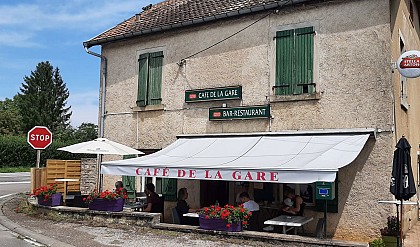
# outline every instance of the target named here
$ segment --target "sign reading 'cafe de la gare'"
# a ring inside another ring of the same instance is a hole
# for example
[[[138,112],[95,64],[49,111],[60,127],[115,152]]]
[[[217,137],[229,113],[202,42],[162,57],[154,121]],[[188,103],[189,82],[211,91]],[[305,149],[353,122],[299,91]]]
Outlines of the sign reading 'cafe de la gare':
[[[205,89],[189,90],[185,91],[185,102],[189,103],[193,102],[210,101],[218,100],[241,99],[242,97],[242,87],[240,86],[231,86],[233,87],[213,88],[209,89]]]
[[[241,119],[246,119],[265,118],[269,118],[270,116],[270,105],[263,105],[261,106],[247,106],[231,108],[222,107],[214,108],[210,108],[209,111],[209,120],[218,120]]]

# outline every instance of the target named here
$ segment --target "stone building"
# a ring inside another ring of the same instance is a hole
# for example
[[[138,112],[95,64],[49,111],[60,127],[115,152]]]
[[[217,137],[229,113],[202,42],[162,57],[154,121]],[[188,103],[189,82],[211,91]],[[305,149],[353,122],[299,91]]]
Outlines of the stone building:
[[[179,139],[250,135],[265,136],[271,133],[277,137],[328,136],[369,136],[361,143],[354,159],[344,161],[345,151],[336,156],[327,154],[335,148],[327,149],[324,155],[326,164],[336,161],[336,199],[328,206],[328,235],[336,239],[364,241],[378,237],[388,215],[395,214],[393,205],[378,204],[378,200],[393,200],[389,187],[393,152],[397,141],[403,135],[410,141],[413,169],[418,184],[418,157],[420,134],[416,127],[420,124],[420,100],[416,96],[420,91],[419,79],[403,78],[392,65],[404,51],[419,49],[418,0],[349,0],[315,1],[301,0],[225,1],[169,0],[145,8],[138,14],[84,43],[88,52],[101,58],[101,92],[100,121],[101,135],[149,154],[165,148]],[[165,216],[169,220],[176,188],[188,187],[190,195],[188,202],[191,207],[200,207],[217,198],[233,204],[241,179],[234,181],[223,181],[200,179],[170,179],[161,174],[147,174],[149,178],[139,176],[133,178],[123,176],[124,181],[131,181],[132,189],[140,192],[146,181],[155,181],[159,192],[167,195]],[[251,188],[261,201],[281,201],[285,184],[280,178],[276,183],[266,182],[251,183]],[[308,199],[304,214],[318,219],[323,217],[322,205],[312,196]],[[418,208],[406,206],[405,211],[405,231],[418,219]],[[104,175],[104,186],[109,189],[123,175],[138,175],[132,170],[130,174]],[[287,184],[303,194],[308,187],[315,194],[314,183],[293,183],[293,178]],[[315,233],[317,219],[308,224],[307,231]],[[100,55],[92,52],[88,48],[99,45],[103,48]],[[225,147],[219,151],[228,153],[235,145]],[[283,144],[278,152],[283,154],[287,148]],[[278,151],[272,149],[269,154],[276,155]],[[326,167],[315,168],[314,173]],[[170,163],[158,165],[171,167]],[[121,157],[110,157],[115,160]]]

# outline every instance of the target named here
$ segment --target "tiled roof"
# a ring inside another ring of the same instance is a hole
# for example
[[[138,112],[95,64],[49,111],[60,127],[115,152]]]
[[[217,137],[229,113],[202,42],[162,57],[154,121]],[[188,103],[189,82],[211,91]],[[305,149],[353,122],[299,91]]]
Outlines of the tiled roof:
[[[156,32],[203,22],[212,21],[232,16],[271,9],[285,5],[308,1],[309,0],[167,0],[152,6],[148,9],[134,16],[84,43],[86,47],[102,44],[114,40],[123,39],[147,33]]]

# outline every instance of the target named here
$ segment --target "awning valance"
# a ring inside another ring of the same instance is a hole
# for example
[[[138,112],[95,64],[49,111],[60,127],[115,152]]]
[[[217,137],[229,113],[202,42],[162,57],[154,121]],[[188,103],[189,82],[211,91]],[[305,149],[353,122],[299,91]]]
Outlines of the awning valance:
[[[106,162],[102,163],[101,170],[103,174],[176,178],[185,179],[191,179],[266,182],[293,183],[311,183],[317,181],[334,181],[338,169],[349,164],[359,155],[370,135],[369,133],[357,134],[294,135],[271,135],[229,136],[214,136],[193,138],[189,137],[182,137],[167,147],[158,152],[141,157],[130,159]]]

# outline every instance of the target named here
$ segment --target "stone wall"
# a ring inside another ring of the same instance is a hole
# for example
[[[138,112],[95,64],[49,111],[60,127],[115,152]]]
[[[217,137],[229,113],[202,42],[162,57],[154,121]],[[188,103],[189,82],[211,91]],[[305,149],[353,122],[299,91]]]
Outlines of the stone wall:
[[[81,173],[80,186],[80,190],[82,194],[87,194],[94,190],[96,186],[98,179],[98,170],[97,159],[95,158],[82,158],[81,161]]]

